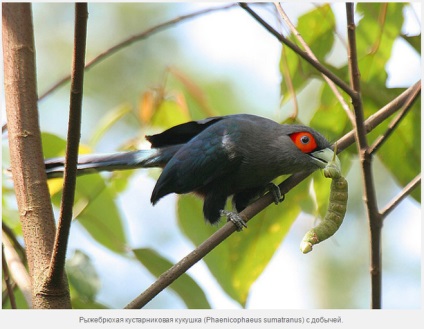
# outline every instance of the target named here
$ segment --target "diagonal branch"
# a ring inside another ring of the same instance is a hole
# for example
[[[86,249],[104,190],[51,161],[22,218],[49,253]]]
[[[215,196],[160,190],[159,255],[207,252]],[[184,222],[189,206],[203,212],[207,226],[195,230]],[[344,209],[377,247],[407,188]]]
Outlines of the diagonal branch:
[[[390,122],[388,127],[385,133],[375,140],[371,146],[369,151],[372,155],[376,153],[386,140],[389,138],[401,121],[406,115],[412,107],[416,100],[420,94],[421,89],[419,85],[419,87],[415,88],[415,92],[411,94],[409,99],[406,102],[401,110],[395,118]]]
[[[405,198],[417,187],[421,184],[421,174],[419,174],[408,184],[407,184],[401,192],[387,204],[385,208],[381,211],[381,215],[383,219],[392,211],[396,208],[401,201]]]
[[[224,240],[236,231],[236,229],[232,222],[228,222],[218,230],[194,250],[164,273],[146,290],[128,304],[125,308],[131,309],[143,307],[152,299],[205,256]],[[399,109],[409,97],[414,90],[421,82],[417,82],[414,86],[408,89],[387,105],[365,121],[364,126],[368,133]],[[246,222],[275,201],[271,194],[266,194],[244,209],[240,214]],[[307,171],[290,176],[279,185],[280,190],[282,194],[286,194],[293,188],[310,175]],[[355,131],[352,130],[337,141],[338,149],[338,153],[355,143]]]
[[[239,3],[240,6],[245,10],[266,29],[273,35],[282,43],[291,49],[309,63],[320,72],[330,78],[333,82],[350,96],[353,98],[358,96],[355,91],[340,78],[320,63],[315,60],[311,57],[304,51],[295,44],[289,40],[279,33],[263,19],[245,3]]]
[[[293,34],[297,38],[304,48],[307,54],[313,59],[318,62],[318,60],[307,43],[305,41],[300,34],[285,12],[281,4],[282,3],[275,3],[277,10],[282,18],[290,28]],[[345,112],[352,123],[353,127],[355,124],[355,119],[353,114],[350,108],[337,88],[335,83],[328,77],[325,74],[321,73],[324,79],[327,83],[340,103]]]
[[[9,270],[4,251],[4,245],[2,244],[2,251],[1,259],[2,257],[2,262],[3,280],[6,286],[7,295],[12,309],[17,309],[15,296],[14,294],[10,275]]]
[[[75,33],[74,40],[75,44],[73,58],[72,76],[68,133],[65,164],[63,192],[57,233],[47,281],[47,288],[52,289],[63,284],[63,278],[67,246],[72,217],[72,211],[76,182],[76,172],[81,125],[81,121],[83,90],[84,69],[86,46],[87,22],[88,14],[87,7],[87,3],[77,3],[75,6]]]

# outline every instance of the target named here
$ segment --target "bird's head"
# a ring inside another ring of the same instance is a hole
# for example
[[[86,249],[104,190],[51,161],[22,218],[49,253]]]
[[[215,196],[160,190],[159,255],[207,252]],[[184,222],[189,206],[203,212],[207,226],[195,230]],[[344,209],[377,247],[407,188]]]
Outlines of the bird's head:
[[[340,171],[340,160],[334,152],[328,140],[322,135],[313,129],[309,127],[301,125],[286,125],[286,133],[289,137],[292,144],[290,146],[293,150],[299,165],[298,171],[322,169],[326,167],[329,162],[332,162]]]

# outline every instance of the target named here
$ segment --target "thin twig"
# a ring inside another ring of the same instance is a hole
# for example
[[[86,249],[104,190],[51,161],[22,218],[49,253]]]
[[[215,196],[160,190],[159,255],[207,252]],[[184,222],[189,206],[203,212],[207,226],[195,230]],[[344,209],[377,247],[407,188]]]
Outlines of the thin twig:
[[[420,173],[408,184],[406,185],[400,193],[387,204],[385,208],[381,211],[381,215],[383,219],[387,217],[388,214],[396,208],[401,201],[405,198],[417,187],[421,184],[421,173]]]
[[[7,291],[7,295],[12,309],[16,309],[17,308],[16,304],[16,300],[14,294],[11,281],[10,279],[9,270],[7,265],[5,256],[4,251],[4,246],[2,243],[2,264],[3,276]]]
[[[376,128],[376,126],[401,109],[408,100],[413,93],[418,98],[421,88],[421,80],[420,80],[406,90],[378,111],[369,117],[365,121],[365,129],[367,134]],[[356,131],[353,130],[341,137],[337,143],[338,148],[338,152],[343,150],[347,147],[351,145],[350,141],[355,138]]]
[[[299,41],[304,48],[307,54],[313,59],[318,62],[318,60],[309,46],[302,37],[290,19],[285,12],[281,4],[277,2],[273,4],[276,6],[277,10],[282,18],[286,23],[294,35]],[[331,89],[345,111],[347,115],[353,126],[355,126],[355,119],[353,114],[349,106],[346,102],[333,81],[325,75],[326,74],[321,73],[324,79],[328,84]]]
[[[320,72],[325,75],[329,78],[338,86],[350,96],[353,97],[358,97],[355,91],[341,79],[336,75],[320,63],[312,58],[304,51],[292,42],[279,33],[263,19],[245,3],[238,3],[244,9],[256,20],[282,43],[284,44],[295,52]]]
[[[228,222],[189,254],[161,275],[149,288],[128,304],[125,308],[142,308],[159,293],[168,286],[205,256],[230,235],[235,232],[235,226],[230,222]],[[401,107],[412,92],[416,89],[420,82],[417,82],[414,86],[409,88],[379,111],[365,121],[364,125],[367,132],[371,131]],[[244,209],[240,214],[247,223],[253,217],[272,203],[274,199],[270,194],[266,194]],[[279,186],[281,193],[285,194],[310,175],[308,172],[304,172],[292,175],[282,182]],[[337,141],[338,149],[338,154],[355,142],[355,130],[352,130]]]
[[[384,134],[383,134],[378,138],[376,139],[369,149],[370,154],[374,155],[388,138],[389,138],[401,121],[406,115],[412,107],[420,92],[420,90],[417,90],[416,93],[413,93],[404,105],[400,112],[398,114],[389,124],[387,129]]]
[[[203,15],[216,11],[225,10],[233,7],[238,4],[233,3],[231,4],[227,4],[223,6],[205,9],[194,12],[189,14],[183,15],[157,25],[146,30],[142,32],[124,40],[104,51],[86,63],[85,70],[87,70],[104,60],[113,54],[138,41],[143,40],[155,34],[173,26],[177,24],[185,21],[189,19],[196,18]],[[71,75],[67,75],[61,79],[46,91],[39,97],[39,101],[43,99],[57,89],[62,86],[66,83],[71,79]]]
[[[88,14],[87,3],[77,3],[75,6],[75,24],[74,47],[70,101],[69,123],[68,132],[66,153],[64,174],[63,195],[61,200],[60,215],[53,253],[48,278],[48,286],[54,287],[58,285],[62,282],[63,278],[67,246],[72,217],[72,212],[76,182],[76,170],[80,137],[83,91],[84,69],[86,46],[87,22]]]

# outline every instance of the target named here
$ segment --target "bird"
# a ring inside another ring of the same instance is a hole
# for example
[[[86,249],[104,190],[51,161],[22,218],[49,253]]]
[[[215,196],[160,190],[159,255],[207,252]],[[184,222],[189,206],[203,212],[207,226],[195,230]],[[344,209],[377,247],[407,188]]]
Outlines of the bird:
[[[237,215],[253,201],[268,191],[272,192],[277,202],[282,200],[280,190],[271,181],[280,176],[305,171],[314,171],[323,168],[336,157],[329,141],[321,134],[308,126],[297,124],[280,124],[268,118],[250,114],[235,114],[231,115],[210,117],[199,121],[192,121],[177,125],[157,134],[145,137],[152,144],[150,149],[105,154],[79,155],[77,167],[77,176],[94,172],[159,167],[162,171],[153,189],[150,202],[154,205],[163,197],[172,193],[180,194],[193,193],[203,198],[203,216],[211,224],[217,224],[221,217],[225,216],[236,224],[238,231],[246,226],[244,221]],[[62,177],[64,170],[64,158],[54,158],[45,160],[47,178]],[[235,212],[224,211],[227,200],[231,196]]]

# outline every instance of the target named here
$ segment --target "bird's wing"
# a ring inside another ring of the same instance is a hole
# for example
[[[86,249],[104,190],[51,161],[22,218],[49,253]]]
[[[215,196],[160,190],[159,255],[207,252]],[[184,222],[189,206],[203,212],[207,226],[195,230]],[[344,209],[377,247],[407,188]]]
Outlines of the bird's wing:
[[[182,144],[186,143],[194,137],[213,124],[214,124],[226,117],[221,116],[217,116],[198,121],[192,121],[178,125],[168,129],[161,133],[153,135],[147,136],[145,137],[151,144],[153,148],[158,148],[178,144]]]
[[[242,159],[236,151],[231,136],[226,134],[226,124],[224,119],[220,124],[215,124],[204,130],[193,138],[183,146],[178,151],[165,167],[161,175],[158,180],[152,195],[152,202],[154,203],[162,197],[170,193],[186,193],[194,191],[198,191],[211,184],[222,184],[223,191],[231,187],[231,174],[237,170],[241,163]]]

